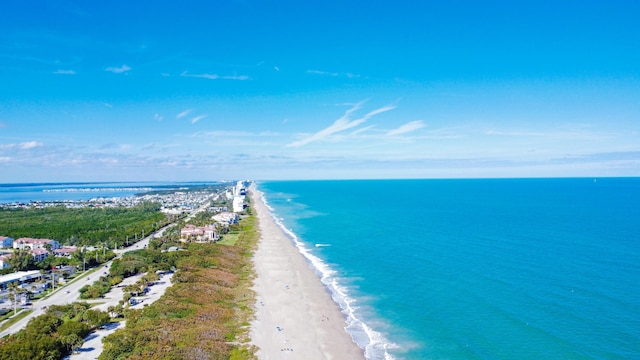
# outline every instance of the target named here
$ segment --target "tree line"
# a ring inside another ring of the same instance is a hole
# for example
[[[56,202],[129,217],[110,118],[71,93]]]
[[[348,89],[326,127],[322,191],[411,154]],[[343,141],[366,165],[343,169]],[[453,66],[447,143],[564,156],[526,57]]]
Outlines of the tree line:
[[[17,239],[22,237],[54,239],[64,245],[81,245],[98,246],[105,243],[108,248],[130,244],[138,240],[165,225],[169,222],[165,214],[160,212],[161,204],[153,202],[146,202],[132,207],[96,208],[90,207],[71,209],[61,205],[41,209],[37,208],[19,209],[0,209],[0,235],[7,236]]]

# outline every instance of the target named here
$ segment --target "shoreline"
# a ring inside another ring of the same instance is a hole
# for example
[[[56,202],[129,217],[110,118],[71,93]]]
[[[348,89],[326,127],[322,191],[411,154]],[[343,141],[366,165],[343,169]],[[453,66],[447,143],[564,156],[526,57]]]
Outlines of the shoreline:
[[[260,231],[260,239],[253,260],[257,277],[252,288],[256,293],[255,318],[251,323],[251,344],[257,347],[256,356],[260,359],[276,359],[281,358],[285,355],[293,359],[365,359],[363,350],[353,340],[350,334],[345,329],[347,325],[345,316],[331,297],[329,292],[304,257],[275,222],[263,201],[261,194],[253,183],[250,188]]]

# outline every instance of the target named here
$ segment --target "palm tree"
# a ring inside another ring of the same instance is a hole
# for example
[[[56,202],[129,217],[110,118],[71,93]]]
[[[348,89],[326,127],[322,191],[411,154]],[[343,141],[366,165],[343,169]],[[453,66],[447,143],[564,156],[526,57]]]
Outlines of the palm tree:
[[[87,270],[86,269],[86,259],[87,251],[84,246],[77,248],[77,250],[72,254],[73,258],[77,260],[83,264],[83,271]]]
[[[33,261],[33,258],[29,250],[25,248],[21,249],[16,249],[8,260],[11,268],[15,269],[17,271],[26,270]]]
[[[13,303],[14,307],[14,316],[17,312],[16,292],[15,290],[18,286],[17,282],[12,282],[8,284],[7,283],[8,294],[9,300]]]
[[[18,282],[12,282],[8,284],[9,295],[8,293],[9,299],[13,302],[14,308],[14,315],[17,314],[17,307],[18,303],[19,295],[25,291],[24,289],[20,288]]]
[[[60,340],[67,348],[68,351],[73,352],[84,343],[84,341],[81,337],[76,334],[70,334],[61,337]]]

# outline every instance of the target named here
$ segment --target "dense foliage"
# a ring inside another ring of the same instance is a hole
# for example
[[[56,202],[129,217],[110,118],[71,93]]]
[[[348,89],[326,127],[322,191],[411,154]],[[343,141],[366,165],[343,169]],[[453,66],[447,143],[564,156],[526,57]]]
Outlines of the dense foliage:
[[[46,313],[31,320],[24,329],[15,334],[4,339],[0,339],[0,360],[22,360],[26,359],[39,360],[50,360],[61,359],[83,343],[83,339],[94,329],[110,320],[109,315],[104,312],[90,309],[89,305],[85,303],[74,303],[65,305],[51,306]]]
[[[158,270],[166,271],[172,269],[175,265],[175,255],[171,253],[166,253],[145,249],[126,252],[122,257],[114,260],[110,268],[109,274],[101,277],[91,285],[86,285],[79,290],[81,299],[93,299],[101,297],[109,291],[111,287],[121,282],[124,278],[145,272],[154,272]]]
[[[167,217],[159,211],[160,207],[158,203],[147,203],[129,208],[122,207],[108,208],[94,208],[90,207],[74,209],[69,209],[63,206],[59,206],[40,209],[36,208],[22,209],[0,209],[0,235],[9,236],[15,239],[23,237],[55,239],[63,244],[72,245],[91,245],[98,246],[106,243],[109,247],[125,245],[127,241],[131,242],[167,224]]]
[[[253,295],[249,288],[252,275],[251,256],[253,247],[257,240],[257,234],[255,228],[255,217],[244,219],[242,226],[243,233],[235,246],[215,244],[190,244],[186,251],[173,252],[177,271],[173,278],[174,285],[170,287],[162,298],[141,310],[128,310],[126,314],[127,324],[124,329],[118,330],[104,339],[104,350],[99,359],[245,359],[252,358],[252,349],[242,344]]]

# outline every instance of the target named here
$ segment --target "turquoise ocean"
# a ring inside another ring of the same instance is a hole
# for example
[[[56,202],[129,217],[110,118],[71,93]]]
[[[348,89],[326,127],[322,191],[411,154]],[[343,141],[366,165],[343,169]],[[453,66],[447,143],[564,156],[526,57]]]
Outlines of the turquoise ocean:
[[[371,359],[640,359],[640,178],[573,178],[566,179],[401,180],[305,181],[258,182],[273,215],[317,272],[347,317],[347,330]]]

